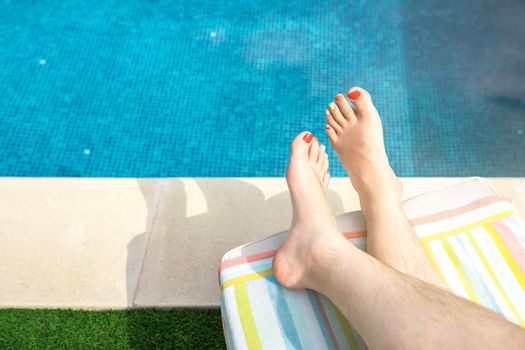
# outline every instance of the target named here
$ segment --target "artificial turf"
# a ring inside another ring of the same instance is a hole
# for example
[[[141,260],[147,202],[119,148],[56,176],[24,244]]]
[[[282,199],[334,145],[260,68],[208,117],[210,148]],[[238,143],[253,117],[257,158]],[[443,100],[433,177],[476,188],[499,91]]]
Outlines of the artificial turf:
[[[0,309],[0,349],[189,349],[224,349],[225,345],[219,310],[172,309],[168,310],[142,309],[102,311],[62,310],[39,309]]]

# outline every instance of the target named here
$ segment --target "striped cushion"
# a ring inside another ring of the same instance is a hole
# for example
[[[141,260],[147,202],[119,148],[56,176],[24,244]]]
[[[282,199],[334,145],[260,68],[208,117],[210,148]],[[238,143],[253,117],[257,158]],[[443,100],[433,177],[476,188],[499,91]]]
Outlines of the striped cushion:
[[[310,290],[289,290],[279,285],[271,271],[272,259],[276,249],[285,237],[285,232],[268,239],[245,246],[238,250],[236,257],[226,257],[220,267],[220,282],[222,290],[221,306],[226,339],[229,349],[321,349],[325,348],[344,349],[366,348],[362,340],[336,307],[324,296]],[[420,238],[427,253],[454,293],[478,303],[498,313],[513,322],[525,328],[525,226],[510,201],[498,196],[489,196],[477,200],[465,206],[410,220]],[[361,249],[366,249],[366,233],[361,229],[356,230],[355,217],[350,220],[339,220],[339,225],[346,237]]]

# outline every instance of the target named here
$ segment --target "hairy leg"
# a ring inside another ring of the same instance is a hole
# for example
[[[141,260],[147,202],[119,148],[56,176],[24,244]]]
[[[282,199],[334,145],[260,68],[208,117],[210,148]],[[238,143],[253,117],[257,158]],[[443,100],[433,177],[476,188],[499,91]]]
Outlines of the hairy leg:
[[[525,330],[505,320],[493,312],[467,300],[456,296],[445,290],[388,267],[347,242],[341,242],[330,247],[326,248],[326,252],[317,254],[322,259],[308,276],[316,276],[308,282],[308,286],[327,296],[343,313],[363,338],[368,346],[373,349],[525,349]]]
[[[525,349],[525,331],[488,310],[439,288],[391,268],[353,246],[338,232],[333,215],[327,203],[323,180],[327,174],[323,160],[324,154],[313,141],[310,134],[302,133],[292,142],[292,153],[287,173],[287,178],[292,200],[294,218],[287,238],[275,255],[273,266],[274,274],[280,283],[289,288],[310,288],[322,293],[331,299],[349,320],[370,347],[388,349],[427,348],[455,348]]]
[[[370,254],[398,271],[409,274],[431,284],[446,288],[446,284],[431,263],[407,218],[402,206],[402,185],[389,164],[384,145],[381,120],[368,92],[360,88],[353,88],[348,91],[348,98],[355,104],[354,109],[343,95],[338,94],[325,112],[327,123],[326,130],[332,146],[338,155],[353,184],[359,195],[361,205],[367,224],[367,246]]]

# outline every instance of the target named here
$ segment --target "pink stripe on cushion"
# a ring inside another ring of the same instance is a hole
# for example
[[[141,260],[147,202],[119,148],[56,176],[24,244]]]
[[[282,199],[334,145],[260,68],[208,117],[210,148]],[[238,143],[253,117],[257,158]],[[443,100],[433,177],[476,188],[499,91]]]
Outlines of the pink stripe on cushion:
[[[274,249],[248,256],[243,256],[235,258],[222,262],[219,267],[219,272],[227,268],[241,264],[248,263],[264,259],[270,257],[274,255],[277,249]],[[364,231],[349,231],[342,234],[348,239],[362,237],[366,236]]]
[[[274,249],[248,256],[243,256],[235,258],[222,262],[219,267],[219,271],[221,271],[227,268],[241,264],[255,261],[270,257],[274,255],[276,251],[276,249]]]
[[[420,225],[442,220],[465,213],[469,211],[483,207],[498,202],[512,202],[509,198],[501,196],[491,196],[473,202],[462,207],[457,208],[422,217],[416,218],[409,220],[412,226]],[[277,250],[275,249],[248,256],[244,256],[231,259],[221,263],[219,267],[219,272],[227,268],[241,264],[252,262],[273,256]],[[366,231],[353,231],[351,232],[344,232],[343,235],[349,239],[353,238],[366,237]]]
[[[483,207],[494,203],[501,202],[512,202],[509,198],[501,196],[491,196],[473,202],[462,207],[457,208],[422,217],[416,218],[409,220],[412,226],[416,226],[446,219],[451,217],[460,215],[469,211]]]
[[[350,231],[348,232],[343,232],[344,237],[348,239],[364,237],[366,237],[366,231]]]
[[[517,239],[511,229],[507,226],[503,220],[498,220],[500,221],[493,222],[492,225],[497,232],[516,261],[524,274],[525,274],[525,249]]]
[[[336,350],[339,350],[340,348],[339,346],[333,330],[331,326],[321,301],[320,296],[318,292],[312,291],[314,295],[326,327],[329,333],[331,339]]]

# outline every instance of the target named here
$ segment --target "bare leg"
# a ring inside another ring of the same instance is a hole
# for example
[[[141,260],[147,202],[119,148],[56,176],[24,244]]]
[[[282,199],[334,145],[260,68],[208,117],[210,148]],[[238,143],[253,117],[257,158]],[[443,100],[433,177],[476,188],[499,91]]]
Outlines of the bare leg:
[[[327,203],[323,182],[326,173],[319,164],[319,152],[316,158],[309,143],[303,140],[306,134],[301,134],[294,140],[287,175],[294,212],[294,218],[288,237],[276,254],[273,267],[275,275],[279,282],[289,288],[310,288],[326,295],[337,305],[371,348],[397,349],[416,348],[455,348],[525,349],[525,331],[488,310],[439,288],[388,267],[369,255],[357,249],[339,233]]]
[[[402,205],[402,186],[389,164],[384,146],[381,121],[368,92],[360,88],[351,88],[347,94],[355,105],[354,110],[343,95],[337,95],[325,113],[328,123],[326,129],[332,146],[337,153],[346,171],[350,174],[352,183],[359,194],[362,209],[367,222],[367,238],[368,252],[384,263],[401,272],[409,274],[431,284],[446,288],[446,284],[431,263],[404,212]]]

